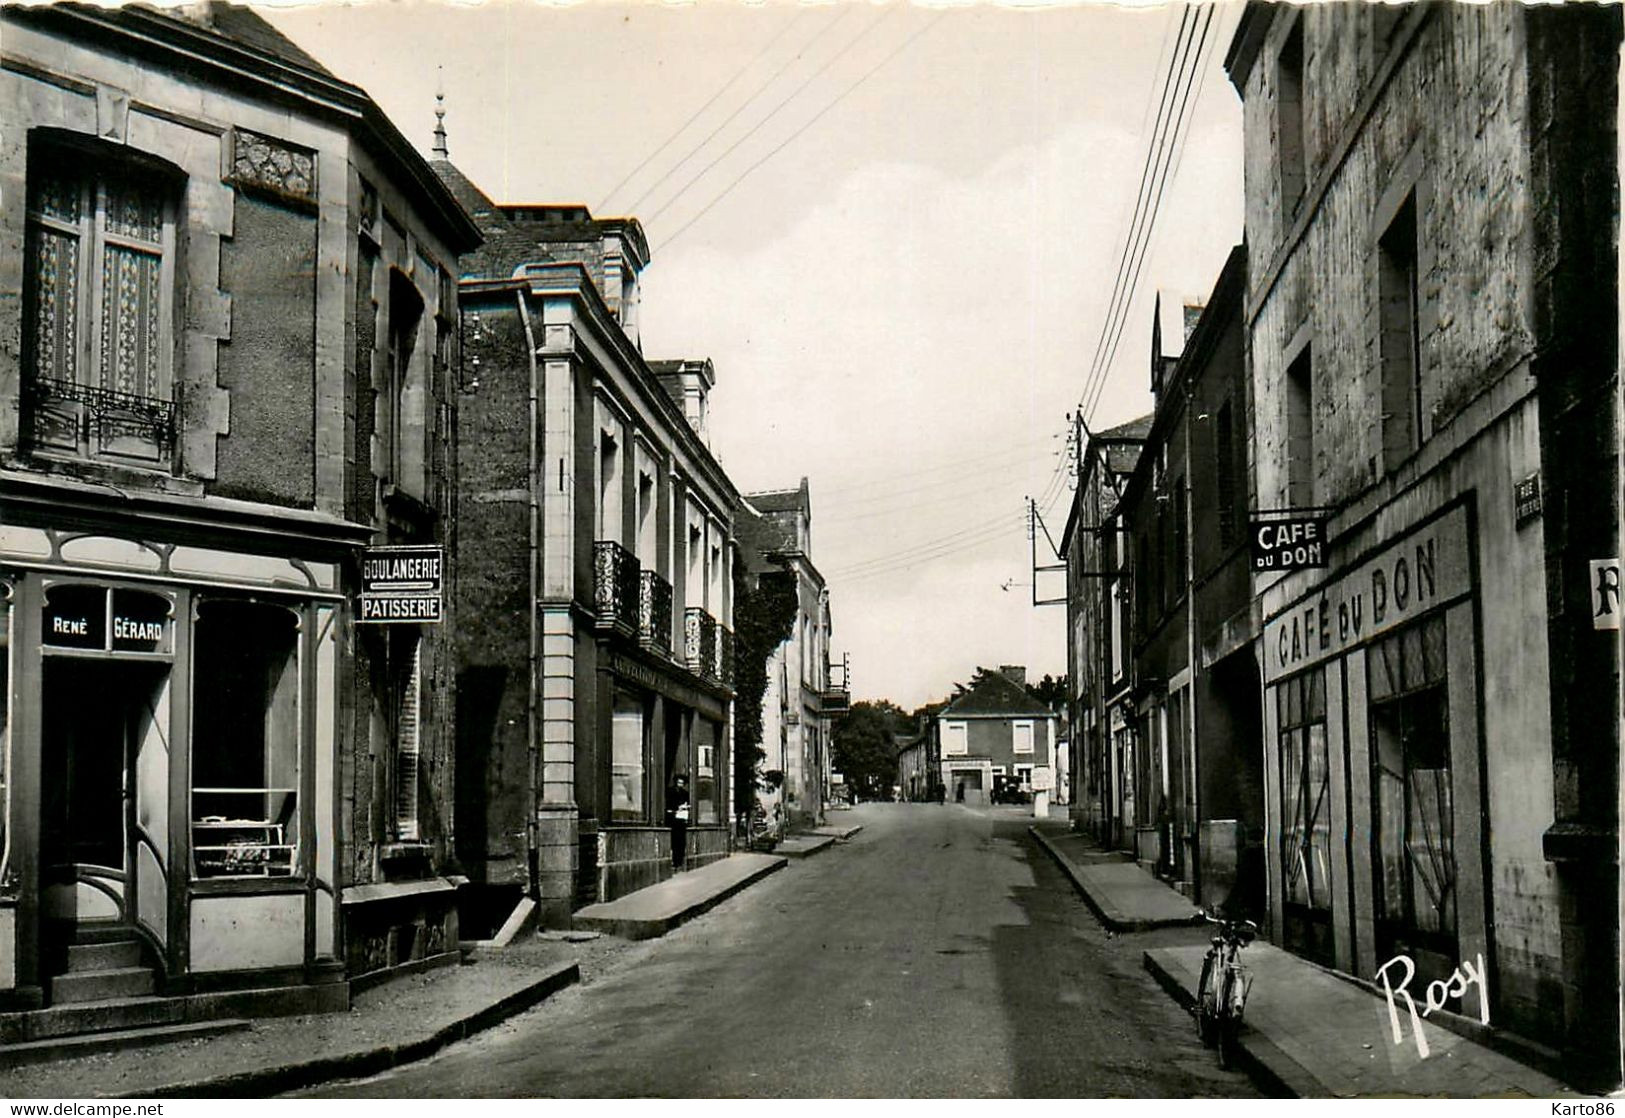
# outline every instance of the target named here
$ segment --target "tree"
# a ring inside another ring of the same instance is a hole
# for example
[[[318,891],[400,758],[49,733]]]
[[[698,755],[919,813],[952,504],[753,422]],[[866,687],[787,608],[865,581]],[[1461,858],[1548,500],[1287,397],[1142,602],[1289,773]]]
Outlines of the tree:
[[[1068,675],[1064,673],[1057,678],[1046,673],[1038,684],[1034,685],[1029,684],[1026,689],[1031,696],[1053,709],[1063,708],[1067,700],[1069,685]]]
[[[762,747],[762,703],[768,683],[767,663],[779,645],[790,638],[794,630],[798,607],[795,576],[785,571],[761,574],[753,587],[744,572],[745,563],[734,563],[735,687],[734,718],[735,747],[734,802],[742,812],[754,810],[758,787],[768,790],[783,781],[782,772],[762,773],[760,767],[766,755]]]
[[[897,777],[896,747],[893,735],[910,731],[914,725],[909,715],[893,703],[882,700],[853,702],[849,712],[834,727],[832,733],[832,763],[856,794],[870,798],[888,797]]]

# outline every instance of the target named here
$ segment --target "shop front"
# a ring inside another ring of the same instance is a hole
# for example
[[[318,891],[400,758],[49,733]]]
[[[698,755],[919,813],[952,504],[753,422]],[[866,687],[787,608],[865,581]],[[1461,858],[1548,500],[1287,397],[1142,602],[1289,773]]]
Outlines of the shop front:
[[[600,683],[609,711],[609,813],[596,832],[584,820],[582,853],[597,864],[582,866],[596,886],[591,899],[610,900],[659,881],[671,873],[670,829],[666,819],[667,795],[677,775],[686,776],[690,802],[685,865],[693,869],[729,854],[726,752],[727,703],[709,690],[696,685],[685,671],[657,657],[617,648],[601,658]]]
[[[0,872],[0,998],[10,1010],[49,1004],[73,944],[121,943],[152,972],[156,993],[179,994],[271,987],[306,991],[310,1009],[344,998],[339,946],[336,776],[340,631],[344,613],[339,564],[138,537],[12,525],[0,527],[0,642],[4,865]]]
[[[1388,961],[1404,957],[1414,969],[1413,987],[1448,979],[1463,962],[1481,968],[1493,957],[1487,895],[1489,825],[1485,792],[1478,596],[1471,505],[1462,500],[1385,542],[1267,620],[1260,648],[1264,689],[1267,850],[1271,923],[1276,941],[1301,956],[1373,979]],[[1482,985],[1451,1001],[1448,1008],[1488,1020]]]

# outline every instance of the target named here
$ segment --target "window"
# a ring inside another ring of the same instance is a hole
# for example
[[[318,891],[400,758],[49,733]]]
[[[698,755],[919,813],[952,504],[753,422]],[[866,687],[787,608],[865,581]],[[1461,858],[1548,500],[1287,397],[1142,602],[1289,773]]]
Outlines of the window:
[[[1288,367],[1285,380],[1286,434],[1286,502],[1289,507],[1304,508],[1312,506],[1314,501],[1314,468],[1312,361],[1310,347],[1306,345]]]
[[[423,477],[421,412],[423,399],[423,380],[414,356],[425,303],[410,280],[401,272],[392,269],[390,276],[389,317],[386,339],[387,379],[385,387],[384,443],[391,482],[413,494],[421,494]],[[412,443],[415,432],[419,442]]]
[[[1420,371],[1420,338],[1418,292],[1418,234],[1414,194],[1404,201],[1378,244],[1379,347],[1381,366],[1383,464],[1390,472],[1417,450],[1423,437]]]
[[[10,655],[11,645],[10,630],[12,583],[0,578],[0,896],[9,891],[7,883],[10,872],[5,856],[9,849],[7,840],[9,819],[10,743],[9,733]]]
[[[389,636],[389,667],[395,699],[394,714],[395,763],[394,767],[395,839],[411,843],[422,838],[419,822],[421,714],[421,659],[422,643],[419,633],[411,627],[393,626]]]
[[[281,606],[235,599],[206,599],[199,603],[194,640],[195,668],[192,755],[192,853],[194,877],[285,877],[297,874],[301,827],[298,810],[300,727],[297,612]]]
[[[1281,196],[1284,211],[1289,218],[1303,198],[1306,188],[1304,65],[1303,17],[1302,13],[1296,15],[1291,29],[1283,43],[1278,59],[1277,76],[1277,122]]]
[[[944,756],[962,756],[968,753],[967,726],[965,722],[945,722],[943,726],[942,751]]]
[[[1030,721],[1020,721],[1012,723],[1012,749],[1015,754],[1032,754],[1034,750],[1034,724]]]
[[[1227,549],[1237,543],[1239,531],[1238,494],[1233,412],[1231,402],[1227,399],[1219,408],[1215,417],[1215,472],[1217,496],[1217,517],[1220,547]]]
[[[1332,901],[1330,874],[1331,849],[1328,744],[1324,669],[1315,669],[1283,682],[1276,690],[1281,788],[1281,847],[1285,920],[1285,944],[1289,949],[1329,963],[1331,959],[1330,916]]]
[[[597,539],[620,542],[622,535],[621,513],[620,448],[616,433],[600,426],[598,437],[598,512]]]
[[[644,819],[646,808],[645,777],[646,733],[645,704],[639,696],[626,692],[616,692],[612,715],[611,770],[611,819],[617,821],[640,821]]]
[[[1182,476],[1171,487],[1174,544],[1170,559],[1171,565],[1170,580],[1171,588],[1170,599],[1176,603],[1185,597],[1189,540],[1188,531],[1186,481]]]
[[[26,433],[34,451],[168,469],[176,441],[172,384],[175,250],[175,183],[170,177],[122,159],[116,163],[81,149],[47,144],[31,146],[27,187],[25,306]]]
[[[721,818],[721,799],[723,784],[718,767],[718,741],[721,735],[719,724],[709,719],[697,716],[694,724],[695,746],[695,774],[693,796],[694,824],[716,824]]]
[[[637,546],[640,565],[645,569],[654,570],[656,565],[656,483],[652,473],[640,470],[637,488]]]
[[[1385,638],[1368,653],[1373,769],[1373,841],[1376,851],[1376,928],[1380,950],[1411,953],[1428,981],[1442,978],[1453,965],[1456,927],[1456,885],[1451,751],[1447,695],[1446,632],[1442,615]]]

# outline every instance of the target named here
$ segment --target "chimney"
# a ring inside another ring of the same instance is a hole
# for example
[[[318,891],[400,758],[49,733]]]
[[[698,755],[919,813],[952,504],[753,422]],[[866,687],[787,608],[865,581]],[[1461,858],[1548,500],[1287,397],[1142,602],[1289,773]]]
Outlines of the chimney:
[[[700,438],[708,445],[708,395],[715,382],[714,367],[710,359],[655,361],[649,363],[651,370],[669,395],[682,411],[689,424]]]
[[[1012,682],[1024,688],[1027,681],[1025,667],[1020,665],[1000,665],[999,672]]]

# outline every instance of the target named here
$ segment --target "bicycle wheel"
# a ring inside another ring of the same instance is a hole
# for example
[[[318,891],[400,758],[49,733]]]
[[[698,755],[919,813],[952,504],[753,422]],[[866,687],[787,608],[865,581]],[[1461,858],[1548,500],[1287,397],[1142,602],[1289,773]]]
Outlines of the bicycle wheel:
[[[1216,960],[1214,952],[1210,951],[1205,957],[1197,990],[1196,1013],[1199,1036],[1205,1047],[1213,1047],[1216,1042],[1215,1024],[1218,1001],[1216,990]]]
[[[1215,1037],[1220,1067],[1229,1071],[1234,1065],[1239,1021],[1233,1011],[1233,985],[1236,980],[1235,972],[1226,967],[1220,986],[1215,1023]]]

